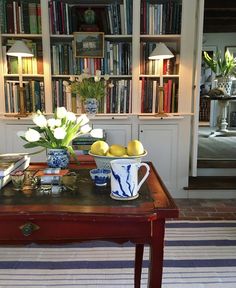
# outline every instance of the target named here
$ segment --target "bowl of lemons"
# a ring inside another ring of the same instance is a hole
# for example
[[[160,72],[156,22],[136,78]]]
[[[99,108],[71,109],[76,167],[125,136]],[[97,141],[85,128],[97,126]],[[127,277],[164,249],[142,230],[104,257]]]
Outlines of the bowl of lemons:
[[[106,169],[110,169],[110,161],[117,159],[134,159],[138,162],[141,162],[141,158],[147,155],[147,151],[144,148],[142,144],[139,140],[132,140],[128,142],[127,147],[117,144],[112,144],[110,147],[105,141],[99,140],[92,144],[89,153],[89,155],[93,156],[96,163],[97,168]]]

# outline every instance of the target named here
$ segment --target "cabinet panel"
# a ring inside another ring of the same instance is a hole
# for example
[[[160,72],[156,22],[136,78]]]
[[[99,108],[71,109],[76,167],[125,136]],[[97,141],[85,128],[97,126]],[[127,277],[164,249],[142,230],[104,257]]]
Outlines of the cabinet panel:
[[[145,148],[148,152],[146,159],[152,161],[159,174],[163,180],[168,189],[172,190],[176,187],[177,179],[177,162],[178,140],[178,125],[147,125],[139,125],[139,139],[143,144]]]
[[[6,124],[5,129],[6,133],[5,134],[5,151],[2,153],[15,153],[19,152],[28,153],[32,153],[38,151],[42,149],[42,147],[35,148],[29,149],[25,149],[23,146],[26,142],[21,139],[21,138],[16,135],[20,131],[26,131],[30,125],[26,124],[17,125],[15,124]],[[46,153],[45,151],[32,156],[31,154],[30,159],[31,157],[31,162],[36,162],[45,161],[46,159]]]
[[[114,144],[118,144],[122,145],[127,146],[128,141],[132,140],[131,139],[131,125],[123,125],[113,124],[109,125],[105,124],[106,125],[101,124],[100,124],[93,125],[93,128],[103,128],[106,134],[106,140],[109,145]]]

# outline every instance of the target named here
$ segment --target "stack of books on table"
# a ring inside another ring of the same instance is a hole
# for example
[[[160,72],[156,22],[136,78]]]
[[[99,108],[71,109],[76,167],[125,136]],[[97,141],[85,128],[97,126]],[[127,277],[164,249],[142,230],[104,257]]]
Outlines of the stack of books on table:
[[[30,159],[29,155],[25,154],[21,154],[15,153],[13,154],[0,154],[0,189],[6,185],[11,180],[10,173],[16,172],[20,170],[24,170],[28,167],[30,163]]]
[[[74,150],[77,155],[88,155],[88,153],[90,149],[92,144],[97,141],[100,140],[105,141],[106,138],[105,135],[104,131],[102,130],[100,137],[94,137],[89,134],[85,134],[81,135],[73,140],[72,145],[72,146]]]

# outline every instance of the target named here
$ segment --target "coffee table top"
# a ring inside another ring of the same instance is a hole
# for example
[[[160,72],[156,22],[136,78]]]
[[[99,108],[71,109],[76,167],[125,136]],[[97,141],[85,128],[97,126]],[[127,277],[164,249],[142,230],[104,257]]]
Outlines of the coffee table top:
[[[73,191],[68,190],[57,194],[42,194],[39,189],[28,191],[14,191],[11,182],[0,191],[0,214],[19,213],[19,214],[36,213],[81,213],[84,215],[94,214],[101,215],[143,215],[154,214],[164,218],[178,217],[178,209],[154,168],[149,161],[150,169],[150,175],[140,189],[138,198],[134,200],[115,200],[110,197],[110,185],[103,187],[94,186],[89,174],[89,170],[94,168],[94,164],[85,165],[81,165],[76,168],[72,166],[72,170],[76,172],[77,178],[76,189]],[[44,164],[34,165],[29,166],[30,169],[37,170],[42,169]],[[142,174],[145,170],[140,169]]]

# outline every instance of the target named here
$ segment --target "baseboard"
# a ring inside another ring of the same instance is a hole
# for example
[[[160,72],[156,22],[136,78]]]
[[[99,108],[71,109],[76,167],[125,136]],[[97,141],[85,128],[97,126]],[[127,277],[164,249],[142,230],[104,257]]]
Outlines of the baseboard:
[[[188,190],[187,193],[187,198],[190,199],[235,199],[236,197],[236,189],[234,190],[227,190],[221,189],[223,190]]]
[[[236,177],[234,176],[198,176],[196,177],[189,177],[189,182],[188,187],[183,188],[186,190],[236,190]]]

